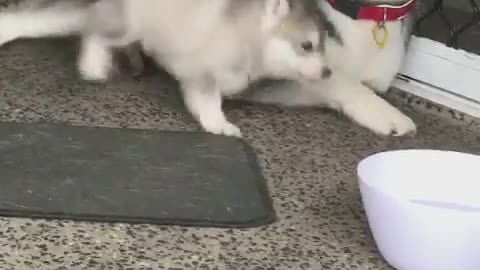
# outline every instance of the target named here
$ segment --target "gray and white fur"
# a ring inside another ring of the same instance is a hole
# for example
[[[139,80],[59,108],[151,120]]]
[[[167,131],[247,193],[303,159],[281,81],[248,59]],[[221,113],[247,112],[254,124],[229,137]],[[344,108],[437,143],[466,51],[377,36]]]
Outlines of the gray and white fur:
[[[416,133],[416,125],[411,119],[378,95],[387,92],[401,67],[410,37],[417,9],[413,11],[402,20],[385,22],[390,36],[384,49],[378,47],[372,36],[372,30],[377,22],[366,20],[354,20],[336,10],[324,0],[317,0],[317,4],[326,16],[328,22],[330,33],[326,38],[325,47],[325,63],[332,68],[332,75],[330,79],[316,82],[302,81],[269,81],[252,88],[246,98],[253,101],[286,106],[314,106],[327,107],[343,113],[357,123],[380,135],[392,135],[399,136]],[[397,4],[407,2],[403,0],[348,0],[357,2],[368,3]],[[420,0],[415,7],[420,8]]]
[[[240,130],[226,119],[222,109],[222,98],[243,92],[252,82],[265,78],[313,81],[321,80],[330,75],[330,70],[323,62],[323,33],[322,22],[313,0],[111,0],[87,1],[83,0],[53,0],[22,7],[0,14],[0,43],[28,37],[60,36],[74,34],[82,35],[82,43],[78,64],[79,71],[87,80],[104,80],[108,78],[111,70],[113,48],[122,48],[140,42],[145,53],[153,58],[179,81],[186,106],[205,130],[212,133],[233,136],[241,136]]]

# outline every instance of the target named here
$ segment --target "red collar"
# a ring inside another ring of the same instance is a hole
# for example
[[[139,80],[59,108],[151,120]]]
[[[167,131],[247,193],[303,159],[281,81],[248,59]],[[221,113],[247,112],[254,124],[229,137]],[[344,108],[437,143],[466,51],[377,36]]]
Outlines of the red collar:
[[[410,0],[398,6],[385,4],[377,5],[363,5],[350,2],[352,1],[336,0],[327,0],[335,9],[344,14],[356,20],[372,20],[377,22],[394,21],[401,20],[411,11],[415,4],[415,0]]]

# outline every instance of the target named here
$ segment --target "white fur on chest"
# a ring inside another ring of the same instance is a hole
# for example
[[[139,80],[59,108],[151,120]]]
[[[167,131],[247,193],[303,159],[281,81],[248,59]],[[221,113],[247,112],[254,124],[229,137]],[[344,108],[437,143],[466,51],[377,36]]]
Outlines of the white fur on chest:
[[[368,81],[386,88],[386,84],[390,84],[399,68],[403,59],[405,47],[403,39],[402,25],[402,21],[387,22],[386,26],[388,33],[388,37],[387,42],[384,48],[380,48],[375,42],[372,31],[377,22],[372,21],[352,20],[345,15],[335,10],[330,6],[327,3],[324,8],[330,20],[331,20],[342,39],[342,44],[338,44],[336,40],[330,39],[326,39],[326,60],[335,70],[340,71],[346,74],[350,77],[362,81]]]

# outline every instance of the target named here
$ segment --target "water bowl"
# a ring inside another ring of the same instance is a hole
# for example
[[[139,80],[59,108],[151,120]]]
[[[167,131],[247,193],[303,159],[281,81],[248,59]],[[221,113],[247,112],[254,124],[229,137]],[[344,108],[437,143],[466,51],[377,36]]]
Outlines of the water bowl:
[[[359,162],[357,170],[361,195],[371,232],[381,254],[390,265],[399,270],[480,270],[480,156],[464,153],[449,151],[413,149],[377,153]]]

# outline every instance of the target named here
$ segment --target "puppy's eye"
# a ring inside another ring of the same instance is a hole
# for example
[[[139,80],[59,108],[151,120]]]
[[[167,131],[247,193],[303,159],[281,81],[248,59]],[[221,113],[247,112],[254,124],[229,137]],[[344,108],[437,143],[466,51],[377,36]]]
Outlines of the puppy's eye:
[[[305,41],[301,43],[301,46],[304,51],[309,52],[313,51],[313,43],[310,41]]]

